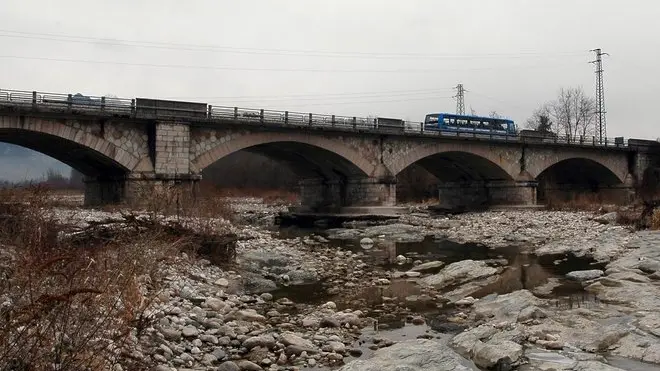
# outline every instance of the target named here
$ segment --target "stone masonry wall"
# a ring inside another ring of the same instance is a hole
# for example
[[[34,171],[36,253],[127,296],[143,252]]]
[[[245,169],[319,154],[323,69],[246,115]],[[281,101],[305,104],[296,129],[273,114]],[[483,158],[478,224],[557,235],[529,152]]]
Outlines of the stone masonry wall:
[[[392,183],[383,182],[377,179],[369,178],[364,179],[356,179],[351,181],[347,184],[346,197],[346,206],[394,206],[396,203],[396,184]]]
[[[438,206],[446,208],[467,207],[485,204],[487,201],[487,196],[486,189],[483,183],[479,183],[475,182],[471,183],[457,182],[441,182],[438,187]]]
[[[350,179],[343,185],[338,181],[326,181],[316,178],[303,180],[299,183],[300,189],[300,197],[302,205],[312,209],[338,210],[342,207],[349,206],[394,206],[396,203],[396,185],[393,183],[384,183],[377,179],[370,178]]]
[[[148,139],[148,135],[142,124],[119,122],[109,122],[104,125],[105,139],[139,158],[144,158],[149,156]]]
[[[155,174],[180,175],[188,175],[190,172],[190,126],[182,123],[157,123],[156,132]]]
[[[535,182],[490,182],[487,185],[489,203],[497,205],[532,205],[536,204],[537,197],[536,192],[536,186]]]
[[[536,203],[536,184],[532,182],[498,181],[490,182],[442,182],[438,187],[439,206],[450,208],[457,207],[466,207],[483,205],[487,204],[502,205],[512,204],[519,205],[532,205]]]

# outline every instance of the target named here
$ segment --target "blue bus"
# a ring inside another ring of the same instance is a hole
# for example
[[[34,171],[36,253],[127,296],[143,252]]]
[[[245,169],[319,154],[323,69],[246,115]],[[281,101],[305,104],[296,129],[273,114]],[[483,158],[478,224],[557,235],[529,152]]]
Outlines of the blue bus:
[[[487,134],[517,135],[517,130],[513,121],[508,119],[495,118],[453,114],[449,113],[434,113],[426,115],[424,123],[424,130],[435,130],[442,131],[480,133]]]

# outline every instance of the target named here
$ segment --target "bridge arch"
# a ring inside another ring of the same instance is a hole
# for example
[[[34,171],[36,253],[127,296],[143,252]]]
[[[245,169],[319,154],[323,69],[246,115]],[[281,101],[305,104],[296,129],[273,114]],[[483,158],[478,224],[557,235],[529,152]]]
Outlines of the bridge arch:
[[[327,178],[333,178],[339,175],[349,177],[368,177],[374,175],[377,166],[369,161],[357,150],[337,140],[328,139],[321,136],[302,133],[252,132],[240,134],[230,134],[226,140],[216,141],[214,146],[194,157],[191,162],[191,169],[196,172],[200,172],[207,167],[217,161],[241,150],[247,150],[263,154],[267,156],[290,164],[293,170],[302,177],[319,176]]]
[[[123,176],[135,168],[139,162],[137,157],[100,136],[96,135],[89,131],[84,130],[82,126],[77,127],[67,124],[67,120],[54,120],[35,117],[11,116],[1,116],[0,121],[0,141],[28,148],[52,157],[91,177],[106,176]]]
[[[581,196],[586,201],[594,201],[625,202],[628,198],[629,187],[626,186],[626,176],[609,167],[606,163],[600,162],[593,158],[565,156],[566,158],[551,164],[535,177],[538,183],[537,194],[537,200],[542,203],[553,202],[565,202],[579,200]]]
[[[393,157],[388,166],[392,174],[396,176],[413,164],[418,164],[441,180],[451,181],[472,180],[514,180],[519,173],[516,161],[509,160],[517,155],[504,150],[494,150],[490,147],[481,145],[476,146],[463,143],[442,143],[434,145],[418,146],[401,155]]]
[[[556,166],[579,165],[581,161],[586,164],[597,164],[603,172],[607,171],[618,179],[621,183],[625,182],[628,172],[628,161],[625,155],[614,156],[610,153],[597,152],[586,150],[578,152],[574,150],[548,150],[534,149],[527,161],[527,165],[526,169],[532,178],[537,178],[549,169]]]

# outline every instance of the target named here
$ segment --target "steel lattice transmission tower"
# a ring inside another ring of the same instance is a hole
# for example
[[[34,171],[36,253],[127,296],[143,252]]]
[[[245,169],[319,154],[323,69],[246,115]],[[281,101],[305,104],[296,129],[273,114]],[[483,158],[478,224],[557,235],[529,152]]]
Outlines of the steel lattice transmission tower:
[[[456,110],[456,114],[460,115],[464,115],[465,113],[464,95],[465,91],[462,84],[458,84],[455,88],[457,91],[457,95],[453,97],[457,99]]]
[[[602,57],[604,55],[610,55],[607,53],[603,53],[600,48],[591,50],[596,53],[596,60],[589,62],[595,64],[596,68],[596,89],[597,103],[598,109],[597,111],[598,119],[599,139],[602,144],[607,137],[606,132],[606,115],[604,96],[603,74]]]

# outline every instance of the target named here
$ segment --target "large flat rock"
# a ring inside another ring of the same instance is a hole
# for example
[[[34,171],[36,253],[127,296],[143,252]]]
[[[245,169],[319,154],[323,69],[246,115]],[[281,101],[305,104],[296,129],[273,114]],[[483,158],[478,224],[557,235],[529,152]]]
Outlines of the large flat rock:
[[[386,348],[376,351],[371,359],[353,361],[338,370],[341,371],[457,371],[479,370],[472,362],[463,358],[448,347],[436,341],[418,339],[402,342]]]

